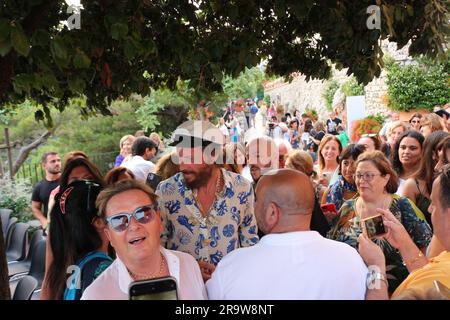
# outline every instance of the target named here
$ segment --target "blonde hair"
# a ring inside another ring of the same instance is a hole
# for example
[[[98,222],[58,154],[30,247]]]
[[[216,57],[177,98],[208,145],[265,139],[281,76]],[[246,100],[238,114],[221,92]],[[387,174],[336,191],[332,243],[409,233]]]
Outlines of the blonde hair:
[[[132,142],[131,143],[132,145],[135,139],[136,138],[132,135],[126,135],[121,138],[119,144],[121,150],[123,146],[123,143],[128,140]]]
[[[150,134],[149,138],[155,142],[156,142],[157,145],[159,150],[164,150],[165,147],[161,138],[159,134],[155,132],[154,132]]]
[[[288,155],[286,160],[289,159],[289,162],[285,164],[286,168],[288,168],[293,169],[304,173],[310,177],[313,173],[313,160],[310,154],[302,150],[295,150]]]
[[[429,126],[432,132],[439,131],[443,130],[444,129],[441,122],[441,118],[437,115],[433,113],[429,113],[431,114],[426,114],[421,120],[421,125],[422,127],[427,126]]]
[[[157,175],[161,176],[162,180],[166,180],[174,175],[179,172],[179,165],[178,156],[176,152],[172,152],[165,155],[160,158],[156,164],[155,171]]]
[[[407,129],[407,128],[404,122],[400,120],[397,121],[395,121],[390,124],[387,131],[387,136],[389,137],[396,128],[401,127],[402,127],[405,132]]]

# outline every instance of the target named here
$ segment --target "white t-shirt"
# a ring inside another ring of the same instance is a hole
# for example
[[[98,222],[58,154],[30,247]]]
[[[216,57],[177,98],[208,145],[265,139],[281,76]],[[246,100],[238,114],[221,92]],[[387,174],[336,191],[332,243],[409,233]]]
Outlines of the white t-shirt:
[[[345,243],[339,242],[324,238],[315,231],[305,231],[280,234],[270,234],[261,238],[259,243],[251,247],[234,250],[223,258],[212,275],[212,278],[206,283],[209,299],[241,300],[246,299],[250,300],[307,299],[354,299],[359,300],[365,299],[367,268],[357,251]]]
[[[403,196],[403,189],[405,185],[406,180],[401,178],[399,178],[399,184],[398,188],[396,192],[397,195],[402,196]]]
[[[155,164],[154,164],[150,161],[145,160],[143,157],[136,155],[131,158],[124,166],[125,167],[132,171],[135,176],[136,180],[139,180],[145,182],[149,173],[154,173],[155,171]]]
[[[222,133],[223,135],[228,136],[229,136],[229,130],[227,126],[225,125],[221,125],[219,128],[219,129]]]
[[[178,298],[181,300],[202,300],[207,299],[207,295],[201,274],[200,269],[198,264],[192,256],[183,252],[168,250],[161,247],[160,249],[166,259],[170,275],[175,278],[177,282]],[[80,300],[128,300],[129,296],[128,289],[131,282],[133,281],[129,274],[125,265],[118,257],[105,271],[86,288]]]

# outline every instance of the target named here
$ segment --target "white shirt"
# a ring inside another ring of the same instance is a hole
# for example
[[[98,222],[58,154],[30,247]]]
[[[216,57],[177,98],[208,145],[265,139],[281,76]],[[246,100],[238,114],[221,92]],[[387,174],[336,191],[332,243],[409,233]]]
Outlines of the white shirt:
[[[202,300],[207,299],[206,291],[198,264],[193,257],[188,254],[176,251],[168,250],[161,247],[160,249],[166,259],[170,275],[175,278],[177,282],[178,298],[181,300]],[[97,278],[93,281],[91,285],[86,288],[81,298],[83,300],[129,300],[128,287],[133,280],[129,274],[126,267],[119,257]]]
[[[225,125],[221,125],[220,127],[219,125],[219,130],[221,131],[223,135],[228,136],[229,136],[229,130],[227,126]]]
[[[242,172],[240,174],[250,182],[253,182],[253,177],[252,179],[250,167],[251,166],[247,165],[245,167],[244,165]]]
[[[136,180],[139,180],[145,182],[149,173],[154,173],[155,171],[155,164],[154,164],[150,161],[145,160],[142,156],[140,156],[136,155],[131,158],[124,166],[130,170],[132,171],[135,176]]]
[[[400,196],[403,196],[403,191],[406,181],[405,179],[399,178],[399,183],[398,190],[397,188],[396,194]]]
[[[206,284],[209,298],[214,299],[238,300],[245,299],[270,300],[287,299],[365,299],[367,268],[357,251],[347,244],[323,238],[320,234],[314,231],[304,231],[279,234],[270,234],[262,237],[259,243],[251,247],[234,250],[223,258]]]

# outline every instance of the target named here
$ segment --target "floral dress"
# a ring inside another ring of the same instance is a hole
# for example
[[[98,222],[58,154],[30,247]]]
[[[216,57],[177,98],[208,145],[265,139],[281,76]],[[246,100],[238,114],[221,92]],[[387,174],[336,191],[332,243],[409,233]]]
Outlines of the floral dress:
[[[393,214],[403,225],[418,248],[424,248],[430,243],[432,235],[431,228],[425,220],[422,212],[407,198],[393,194],[391,203],[389,209]],[[357,249],[358,245],[357,239],[362,232],[362,228],[360,222],[360,218],[356,213],[356,199],[347,200],[341,207],[340,214],[335,221],[334,225],[326,236],[331,239],[346,243]],[[375,239],[374,242],[382,248],[386,259],[386,270],[389,287],[389,292],[392,293],[409,274],[400,254],[388,241]]]

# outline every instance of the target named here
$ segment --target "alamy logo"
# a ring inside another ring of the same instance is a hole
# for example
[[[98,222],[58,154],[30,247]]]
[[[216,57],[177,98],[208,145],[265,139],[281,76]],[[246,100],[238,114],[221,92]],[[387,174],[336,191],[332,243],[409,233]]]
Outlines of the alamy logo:
[[[370,15],[366,21],[366,25],[369,30],[371,30],[376,29],[381,30],[381,14],[380,7],[376,5],[372,5],[367,8],[366,13]]]
[[[80,289],[81,287],[81,279],[80,274],[81,270],[79,266],[75,265],[70,265],[67,269],[67,274],[71,274],[66,281],[66,287],[70,290],[76,289]]]
[[[69,30],[77,29],[81,29],[81,10],[84,7],[80,4],[79,0],[65,0],[68,5],[68,7],[66,13],[71,14],[67,20],[66,21],[67,26]]]

